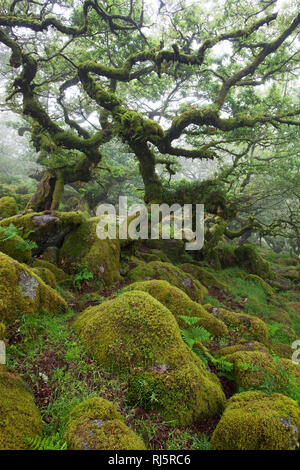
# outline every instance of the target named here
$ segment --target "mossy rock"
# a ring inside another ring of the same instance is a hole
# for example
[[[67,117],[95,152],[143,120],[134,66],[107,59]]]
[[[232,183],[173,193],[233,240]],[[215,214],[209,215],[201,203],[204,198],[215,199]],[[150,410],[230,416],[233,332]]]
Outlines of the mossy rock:
[[[199,323],[193,326],[202,326],[214,336],[218,337],[222,337],[228,334],[228,330],[225,324],[206,311],[199,303],[192,301],[188,295],[180,289],[170,284],[166,281],[160,280],[152,280],[148,281],[137,282],[130,285],[125,288],[125,291],[138,290],[146,292],[156,299],[169,309],[175,317],[178,324],[181,328],[188,328],[186,322],[180,317],[182,316],[199,317]]]
[[[0,219],[5,219],[13,216],[18,213],[18,206],[14,198],[9,196],[4,197],[0,198]]]
[[[273,297],[275,294],[273,288],[265,281],[259,276],[254,274],[249,274],[246,278],[246,280],[252,281],[252,282],[261,287],[268,296]]]
[[[241,351],[253,351],[268,352],[268,350],[265,345],[259,342],[255,341],[242,341],[238,344],[237,344],[225,347],[218,350],[214,353],[214,356],[218,358],[221,357]]]
[[[33,267],[35,267],[39,269],[46,269],[50,271],[54,274],[56,281],[60,284],[66,283],[69,279],[69,276],[61,269],[52,263],[43,259],[35,258],[33,262]]]
[[[29,449],[29,445],[26,439],[35,439],[40,437],[42,433],[42,422],[40,414],[34,402],[34,397],[20,377],[6,367],[0,365],[0,450],[25,450]]]
[[[95,280],[103,280],[106,285],[111,285],[120,280],[120,245],[119,240],[108,239],[102,240],[97,237],[96,229],[100,218],[93,218],[84,222],[75,230],[70,233],[65,239],[59,254],[60,261],[67,262],[73,262],[88,263],[89,269],[93,274]]]
[[[51,313],[59,312],[67,310],[67,304],[59,294],[53,289],[45,284],[43,280],[38,276],[27,266],[16,261],[4,254],[0,252],[0,320],[6,323],[11,321],[16,317],[25,314],[29,314],[45,311]]]
[[[46,284],[50,286],[51,288],[56,289],[56,280],[55,276],[52,271],[51,272],[48,268],[44,268],[41,267],[37,268],[32,268],[32,271],[43,280]]]
[[[294,363],[290,358],[284,358],[279,362],[279,366],[285,369],[290,376],[294,379],[295,379],[295,381],[300,387],[300,363],[298,364]],[[292,357],[292,355],[289,356]]]
[[[50,214],[47,212],[30,212],[14,216],[0,221],[0,227],[6,227],[12,224],[21,229],[22,227],[22,237],[26,236],[37,244],[37,248],[32,250],[34,255],[40,255],[50,246],[61,246],[62,243],[67,234],[68,234],[77,228],[80,224],[84,222],[85,218],[84,213],[69,212],[71,213],[61,212],[55,212],[54,214]]]
[[[161,250],[155,249],[150,250],[152,251],[141,251],[139,248],[136,252],[136,256],[141,259],[148,263],[148,262],[155,261],[159,261],[166,262],[170,263],[171,262],[167,255]]]
[[[163,239],[154,240],[153,238],[148,240],[143,240],[143,243],[154,252],[156,250],[163,253],[163,255],[167,257],[171,262],[176,263],[184,262],[187,255],[185,248],[185,243],[183,240],[171,239],[167,240]],[[165,261],[161,255],[160,257],[160,261]]]
[[[242,313],[237,313],[232,311],[217,307],[213,307],[210,305],[203,306],[214,315],[225,323],[229,329],[238,330],[240,335],[244,337],[243,339],[251,339],[255,340],[264,344],[268,344],[268,329],[266,324],[259,318],[255,316]]]
[[[21,237],[17,236],[13,238],[7,240],[3,240],[3,234],[0,229],[0,251],[6,254],[12,258],[22,263],[30,263],[32,256],[31,249],[27,246],[25,241]]]
[[[158,410],[166,421],[175,426],[185,426],[197,421],[197,420],[220,414],[224,406],[224,395],[216,376],[206,376],[196,362],[182,365],[172,369],[160,364],[155,365],[141,372],[132,373],[129,378],[127,399],[128,403],[134,406],[138,405],[148,411]]]
[[[56,264],[59,262],[59,248],[55,246],[50,246],[46,248],[46,249],[42,254],[42,259],[51,263]]]
[[[141,438],[124,423],[114,404],[103,398],[96,397],[87,400],[74,407],[70,413],[69,418],[66,435],[69,450],[147,450]]]
[[[227,288],[226,284],[225,284],[221,282],[210,272],[206,269],[197,265],[196,265],[189,263],[185,263],[180,266],[183,271],[191,274],[194,278],[198,280],[206,287],[216,287],[220,289],[226,290]]]
[[[278,310],[273,312],[270,317],[270,320],[272,320],[279,323],[286,324],[291,324],[293,323],[288,312],[284,310],[280,309]]]
[[[234,250],[234,254],[237,261],[237,265],[243,268],[249,272],[249,273],[254,274],[266,279],[272,279],[274,276],[271,270],[271,265],[265,260],[262,257],[258,252],[256,248],[252,245],[247,244],[238,247]]]
[[[140,291],[130,291],[122,294],[113,300],[109,300],[96,307],[91,307],[84,311],[74,322],[74,326],[83,342],[87,345],[94,358],[104,367],[118,371],[130,371],[132,378],[129,389],[129,399],[137,404],[142,403],[145,407],[145,397],[137,393],[138,385],[145,375],[151,382],[154,376],[156,383],[160,382],[165,392],[157,395],[157,400],[148,403],[148,407],[158,409],[161,413],[176,422],[189,423],[198,418],[210,416],[219,412],[223,407],[225,397],[216,376],[206,370],[202,362],[188,347],[182,340],[179,328],[173,314],[161,303],[147,293]],[[176,406],[172,402],[174,397],[178,395],[181,389],[189,391]],[[177,391],[175,395],[170,384],[170,391],[168,392],[168,382],[164,383],[170,373],[173,377],[174,385]],[[166,374],[159,373],[162,369]]]
[[[222,357],[227,361],[234,364],[234,380],[237,386],[237,389],[241,387],[245,389],[256,388],[262,385],[265,381],[267,377],[278,375],[278,369],[271,355],[266,352],[262,352],[258,350],[251,351],[247,351],[237,351]],[[280,381],[280,377],[278,376],[278,380]]]
[[[154,261],[152,262],[138,265],[128,273],[128,277],[133,281],[141,281],[154,279],[159,280],[164,280],[184,291],[192,300],[201,303],[207,293],[207,289],[197,280],[183,272],[181,269],[171,264],[158,261]]]
[[[291,450],[295,449],[298,441],[300,424],[300,409],[298,404],[293,400],[281,394],[275,394],[269,395],[255,390],[254,392],[246,392],[235,395],[229,400],[224,413],[215,430],[212,436],[211,443],[212,450]]]
[[[279,342],[270,342],[269,346],[272,351],[278,356],[282,358],[286,358],[289,359],[292,357],[293,351],[290,345],[288,344],[283,343]]]

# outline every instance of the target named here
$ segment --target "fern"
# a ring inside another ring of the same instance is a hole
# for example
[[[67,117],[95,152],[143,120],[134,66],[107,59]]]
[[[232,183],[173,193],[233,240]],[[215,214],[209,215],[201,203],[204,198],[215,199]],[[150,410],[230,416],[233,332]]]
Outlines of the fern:
[[[56,435],[44,437],[26,438],[25,437],[25,441],[28,443],[31,450],[39,450],[37,451],[46,450],[51,450],[56,451],[63,450],[67,450],[67,444],[65,441],[61,441],[58,434],[54,434]]]

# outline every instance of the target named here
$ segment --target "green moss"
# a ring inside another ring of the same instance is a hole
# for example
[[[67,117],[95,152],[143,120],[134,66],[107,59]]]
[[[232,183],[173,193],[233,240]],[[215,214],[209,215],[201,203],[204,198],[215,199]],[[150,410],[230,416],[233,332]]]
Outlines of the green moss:
[[[263,344],[256,341],[248,341],[244,340],[237,344],[230,346],[225,347],[219,350],[214,353],[215,357],[220,357],[237,352],[242,351],[254,351],[267,352],[266,346]]]
[[[16,202],[14,198],[9,196],[4,197],[0,198],[0,220],[1,218],[5,219],[13,216],[18,213],[18,207]]]
[[[32,268],[32,271],[38,276],[48,285],[52,288],[55,289],[56,287],[56,279],[54,274],[53,273],[53,272],[46,268],[38,267],[40,268]]]
[[[266,324],[259,318],[252,315],[248,315],[243,313],[237,313],[221,308],[214,307],[206,305],[206,309],[213,311],[215,316],[221,320],[227,325],[229,329],[233,329],[238,330],[241,335],[248,339],[252,339],[265,344],[268,342],[268,329]]]
[[[19,315],[29,313],[39,312],[43,310],[52,313],[67,309],[67,304],[55,290],[45,284],[42,279],[35,274],[29,267],[16,261],[4,254],[0,252],[0,321],[9,322]]]
[[[158,255],[160,261],[167,262],[172,262],[176,264],[180,263],[185,262],[186,253],[185,246],[185,242],[181,240],[172,239],[168,240],[162,239],[155,240],[150,239],[148,240],[144,240],[143,242],[147,247],[151,249],[151,252]]]
[[[234,379],[238,387],[241,387],[245,389],[253,388],[257,388],[264,383],[266,375],[273,376],[277,375],[277,367],[272,358],[273,357],[266,352],[262,352],[258,350],[253,351],[239,351],[223,356],[226,360],[234,364]]]
[[[7,368],[0,366],[0,450],[25,450],[29,447],[25,438],[36,438],[42,435],[42,421],[39,412],[34,403],[34,398],[23,381]]]
[[[120,244],[118,240],[108,239],[102,240],[97,237],[96,229],[99,218],[93,218],[84,222],[75,230],[70,233],[65,239],[63,245],[60,250],[59,256],[61,261],[76,261],[80,259],[81,264],[87,262],[90,270],[94,274],[94,279],[103,280],[108,286],[120,280]]]
[[[164,416],[172,417],[173,421],[189,422],[197,416],[209,416],[221,409],[224,403],[224,395],[217,378],[206,370],[202,362],[184,343],[181,337],[179,328],[173,315],[167,308],[147,293],[140,291],[132,291],[123,293],[115,299],[107,301],[98,306],[89,308],[76,319],[74,326],[96,360],[105,367],[118,371],[130,371],[137,381],[132,379],[129,394],[130,400],[138,404],[145,401],[144,395],[137,394],[139,379],[138,374],[155,375],[157,381],[161,380],[161,387],[167,387],[163,383],[170,373],[176,377],[175,383],[178,394],[181,386],[179,380],[181,374],[180,370],[185,371],[182,376],[182,387],[187,383],[186,387],[190,387],[190,393],[179,403],[169,409],[169,405],[174,397],[174,393],[164,388],[169,397],[158,396],[157,401],[151,403],[151,407],[159,409]],[[189,381],[189,370],[193,370],[193,380]],[[181,408],[180,419],[178,415],[178,408]],[[164,375],[158,372],[164,370]]]
[[[133,406],[139,405],[147,411],[158,410],[162,415],[166,421],[173,425],[180,426],[186,426],[202,418],[219,414],[222,410],[224,405],[224,396],[218,382],[213,380],[213,376],[206,377],[196,363],[189,363],[171,370],[166,370],[162,367],[152,367],[152,369],[146,371],[134,373],[130,375],[128,388],[127,401]]]
[[[117,411],[115,405],[107,400],[99,397],[95,397],[87,400],[74,407],[69,416],[69,420],[67,428],[66,437],[69,450],[145,450],[146,448],[140,437],[133,431],[125,425],[121,416]]]
[[[225,411],[213,434],[211,441],[212,449],[217,450],[291,450],[295,449],[298,439],[298,430],[300,427],[300,409],[297,403],[293,400],[281,394],[276,394],[268,395],[262,392],[247,392],[235,395],[229,400]]]
[[[6,337],[6,328],[4,324],[5,323],[0,322],[0,340],[3,340],[4,341]]]
[[[217,287],[217,288],[226,290],[227,289],[227,285],[218,280],[213,274],[206,269],[197,265],[196,265],[189,263],[185,263],[180,266],[183,271],[191,274],[194,278],[198,280],[206,287]]]
[[[26,244],[22,238],[18,236],[7,240],[3,240],[3,235],[0,230],[0,251],[4,253],[22,263],[30,263],[32,256],[31,249],[26,246]]]
[[[68,281],[69,280],[69,276],[61,269],[52,263],[43,259],[35,258],[33,262],[33,266],[37,268],[46,269],[50,271],[54,274],[55,278],[58,283],[64,283]]]
[[[262,288],[268,296],[272,297],[275,295],[274,292],[274,291],[271,286],[260,277],[257,275],[253,274],[249,274],[246,278],[246,279],[251,281],[261,286]]]
[[[37,244],[36,253],[40,254],[49,246],[53,246],[53,244],[60,246],[66,235],[72,231],[85,220],[85,216],[81,213],[71,212],[67,213],[63,212],[56,212],[52,215],[46,212],[30,212],[8,218],[0,221],[0,227],[6,227],[12,224],[21,229],[23,238],[27,238]]]
[[[149,263],[139,265],[129,272],[128,277],[133,281],[139,281],[151,279],[164,280],[184,291],[191,299],[201,303],[207,293],[207,289],[197,280],[183,272],[180,268],[176,267],[171,264],[158,261],[154,261]]]
[[[270,342],[270,349],[278,356],[282,358],[286,358],[289,359],[292,357],[293,351],[290,345],[288,344],[277,342]]]
[[[270,264],[261,257],[257,251],[256,247],[249,245],[243,245],[236,248],[234,252],[235,257],[239,266],[242,267],[252,274],[255,274],[263,278],[270,279],[274,276],[271,270]]]
[[[229,333],[225,324],[210,314],[198,303],[191,300],[186,293],[166,281],[158,280],[152,280],[150,281],[137,282],[128,286],[125,290],[138,290],[146,292],[159,301],[171,311],[180,327],[186,328],[186,323],[179,316],[184,316],[199,317],[199,324],[207,330],[214,336],[221,337]]]

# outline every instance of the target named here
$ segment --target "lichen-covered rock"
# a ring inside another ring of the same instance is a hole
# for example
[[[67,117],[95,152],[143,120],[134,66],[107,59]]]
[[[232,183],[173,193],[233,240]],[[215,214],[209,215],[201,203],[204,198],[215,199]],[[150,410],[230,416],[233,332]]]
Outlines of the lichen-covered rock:
[[[63,212],[56,212],[52,215],[46,212],[39,213],[37,212],[29,212],[25,214],[16,215],[0,221],[0,227],[6,227],[12,224],[21,229],[22,227],[22,237],[26,236],[37,244],[37,248],[33,250],[33,255],[40,255],[50,246],[61,246],[62,243],[65,237],[77,227],[86,220],[84,215],[81,213],[71,212],[67,213]]]
[[[0,251],[0,321],[9,322],[19,315],[29,313],[40,312],[44,310],[50,313],[65,311],[67,308],[67,304],[59,294],[53,289],[45,284],[42,279],[35,274],[29,267],[14,260]]]
[[[205,310],[199,303],[192,301],[188,295],[180,289],[170,284],[166,281],[160,280],[151,280],[147,281],[137,282],[130,285],[125,288],[126,291],[137,290],[147,292],[164,305],[173,313],[180,327],[187,328],[186,322],[180,317],[182,316],[199,317],[199,321],[196,325],[201,325],[214,336],[219,337],[225,336],[228,332],[226,325],[220,320],[216,318]]]
[[[97,237],[96,228],[100,218],[93,218],[83,223],[66,237],[60,251],[59,256],[61,261],[72,262],[88,263],[89,269],[93,274],[95,280],[103,280],[106,285],[110,285],[120,280],[120,245],[119,240],[109,239],[102,240]]]
[[[275,394],[269,395],[255,390],[254,392],[246,392],[235,395],[229,400],[224,413],[213,434],[211,441],[212,450],[291,450],[295,449],[298,441],[300,425],[300,407],[295,401],[281,394]]]
[[[69,450],[147,450],[141,438],[123,422],[123,419],[116,409],[115,405],[107,400],[99,397],[95,397],[87,400],[74,407],[70,413],[66,435]]]
[[[186,263],[181,265],[181,269],[185,272],[190,273],[194,278],[198,280],[206,287],[217,287],[217,288],[226,290],[227,286],[216,278],[211,272],[203,267],[194,264],[188,263]]]
[[[179,268],[171,264],[158,261],[152,261],[154,262],[140,264],[133,269],[128,273],[128,277],[133,281],[141,281],[154,279],[159,280],[164,280],[184,291],[192,300],[201,303],[207,293],[207,290],[200,282],[184,272]]]
[[[30,447],[26,439],[33,439],[41,436],[42,430],[42,422],[40,414],[35,405],[33,396],[22,379],[5,367],[0,365],[0,450],[25,450]]]
[[[14,198],[9,196],[5,196],[5,197],[0,198],[0,219],[3,219],[8,218],[17,214],[18,210],[18,206]]]
[[[221,308],[212,306],[208,304],[204,306],[208,311],[221,320],[226,324],[229,329],[233,329],[238,331],[243,338],[252,339],[265,344],[268,343],[268,332],[267,325],[259,318],[255,316],[242,313],[238,313],[234,312]]]
[[[136,404],[140,403],[147,409],[159,409],[163,415],[171,419],[176,423],[187,424],[201,417],[206,417],[219,413],[222,409],[225,397],[216,376],[206,370],[202,362],[185,344],[181,337],[179,328],[173,314],[163,305],[147,293],[140,291],[130,291],[122,294],[115,299],[107,301],[98,306],[88,308],[74,321],[74,326],[83,341],[88,347],[94,358],[103,366],[118,371],[130,371],[132,378],[129,385],[129,399]],[[145,385],[145,394],[137,393],[143,387],[143,382],[155,381],[154,399],[149,398],[149,387]]]

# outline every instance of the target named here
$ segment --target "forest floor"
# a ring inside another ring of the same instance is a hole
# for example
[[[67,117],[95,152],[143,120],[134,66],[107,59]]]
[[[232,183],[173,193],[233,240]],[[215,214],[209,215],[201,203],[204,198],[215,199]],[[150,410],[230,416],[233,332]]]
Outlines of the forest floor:
[[[163,449],[173,450],[177,449],[206,450],[210,448],[210,438],[220,418],[216,417],[198,421],[192,425],[184,427],[174,427],[171,422],[166,422],[158,412],[147,412],[140,407],[132,408],[126,404],[127,381],[126,377],[104,369],[89,356],[87,350],[73,330],[72,323],[77,314],[89,306],[96,305],[109,298],[116,296],[125,283],[97,292],[89,292],[89,285],[82,285],[82,291],[72,289],[68,293],[70,310],[67,314],[55,315],[44,314],[26,315],[17,320],[8,328],[7,337],[9,345],[8,352],[8,365],[21,375],[33,392],[44,422],[44,436],[52,436],[63,450],[66,446],[64,438],[69,413],[73,406],[88,398],[99,395],[114,402],[125,419],[126,423],[142,437],[148,449],[158,450]],[[288,310],[291,325],[296,335],[300,338],[300,314],[293,309],[288,309],[288,305],[300,301],[300,293],[297,287],[284,292],[277,292],[274,298],[269,298],[260,286],[246,280],[247,273],[239,268],[229,268],[214,273],[218,279],[227,285],[226,291],[215,287],[210,288],[204,302],[229,309],[258,316],[267,322],[271,341],[290,344],[290,337],[285,332],[282,324],[276,320],[276,313],[283,309]],[[234,383],[227,377],[214,370],[210,363],[212,370],[218,375],[227,399],[236,392]],[[212,353],[215,349],[237,343],[234,335],[225,339],[211,341],[208,346]]]

